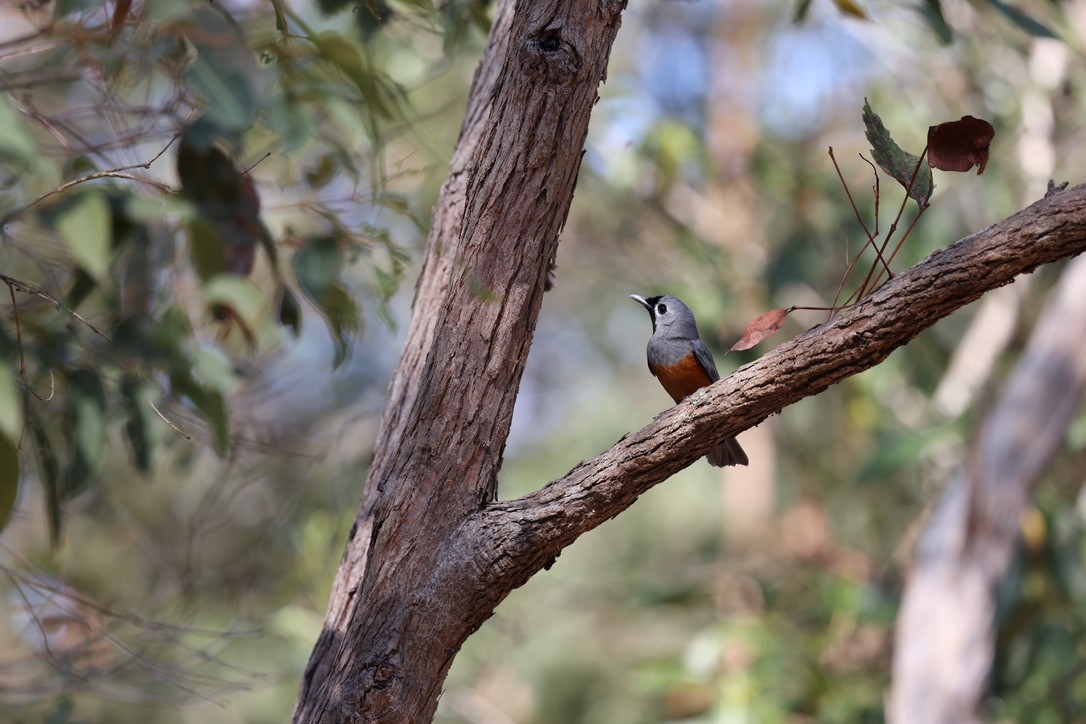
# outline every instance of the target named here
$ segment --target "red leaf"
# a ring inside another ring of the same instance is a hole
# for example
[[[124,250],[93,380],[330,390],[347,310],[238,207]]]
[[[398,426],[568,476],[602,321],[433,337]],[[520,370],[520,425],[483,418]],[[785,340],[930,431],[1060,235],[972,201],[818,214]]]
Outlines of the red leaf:
[[[780,328],[788,314],[793,311],[791,307],[786,309],[777,309],[764,313],[753,320],[748,324],[741,339],[732,346],[729,351],[741,351],[749,349],[776,333]]]
[[[974,165],[979,166],[978,175],[983,173],[989,157],[989,149],[995,133],[994,127],[987,121],[966,114],[960,120],[942,123],[928,128],[928,159],[931,166],[944,171],[963,172],[971,170]]]

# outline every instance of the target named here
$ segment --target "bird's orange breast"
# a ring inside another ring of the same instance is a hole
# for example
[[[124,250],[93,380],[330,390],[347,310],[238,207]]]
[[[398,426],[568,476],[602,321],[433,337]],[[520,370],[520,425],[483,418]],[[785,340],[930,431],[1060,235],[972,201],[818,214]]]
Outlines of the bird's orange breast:
[[[672,366],[655,366],[652,370],[659,380],[664,388],[676,403],[682,400],[697,390],[708,385],[713,382],[698,362],[696,356],[691,353]]]

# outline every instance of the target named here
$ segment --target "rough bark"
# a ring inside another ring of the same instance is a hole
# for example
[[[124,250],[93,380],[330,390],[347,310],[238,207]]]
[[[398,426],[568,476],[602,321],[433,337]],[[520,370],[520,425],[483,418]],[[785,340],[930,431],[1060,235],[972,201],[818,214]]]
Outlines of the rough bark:
[[[479,598],[480,564],[466,548],[450,546],[462,522],[495,498],[497,475],[515,401],[542,298],[547,263],[556,254],[558,234],[569,210],[591,113],[625,4],[623,0],[561,0],[549,3],[510,0],[500,3],[487,48],[476,74],[450,174],[437,205],[416,292],[405,349],[394,376],[361,506],[334,586],[324,628],[305,673],[295,711],[296,721],[362,721],[421,722],[431,719],[441,685],[461,642],[481,624],[504,594],[494,590]]]
[[[495,503],[497,478],[515,399],[542,299],[544,278],[569,207],[591,111],[625,2],[566,0],[548,4],[511,0],[500,4],[489,44],[476,75],[457,150],[437,207],[418,283],[405,349],[394,376],[363,497],[331,595],[323,631],[304,674],[293,718],[307,722],[424,722],[432,718],[441,686],[455,653],[509,592],[554,560],[566,544],[631,505],[641,493],[703,456],[710,448],[788,405],[876,364],[939,319],[1026,271],[1086,249],[1086,188],[1081,187],[1047,198],[995,227],[955,244],[895,278],[857,307],[787,343],[688,400],[538,492],[513,501]]]

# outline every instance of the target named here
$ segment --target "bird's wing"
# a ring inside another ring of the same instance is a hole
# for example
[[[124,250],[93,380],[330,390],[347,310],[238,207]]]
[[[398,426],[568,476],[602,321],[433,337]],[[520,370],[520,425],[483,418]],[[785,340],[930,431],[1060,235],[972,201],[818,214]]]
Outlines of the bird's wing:
[[[712,382],[719,380],[719,374],[717,370],[711,353],[707,347],[701,339],[695,339],[692,344],[693,351],[696,359],[703,370]]]

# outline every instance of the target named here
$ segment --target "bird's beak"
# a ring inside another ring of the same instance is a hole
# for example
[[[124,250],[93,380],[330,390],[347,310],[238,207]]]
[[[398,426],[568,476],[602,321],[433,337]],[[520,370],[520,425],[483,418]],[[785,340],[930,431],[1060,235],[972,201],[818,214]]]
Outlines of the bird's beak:
[[[637,295],[629,295],[629,297],[643,306],[651,313],[652,309],[651,305],[649,303],[645,297]]]

